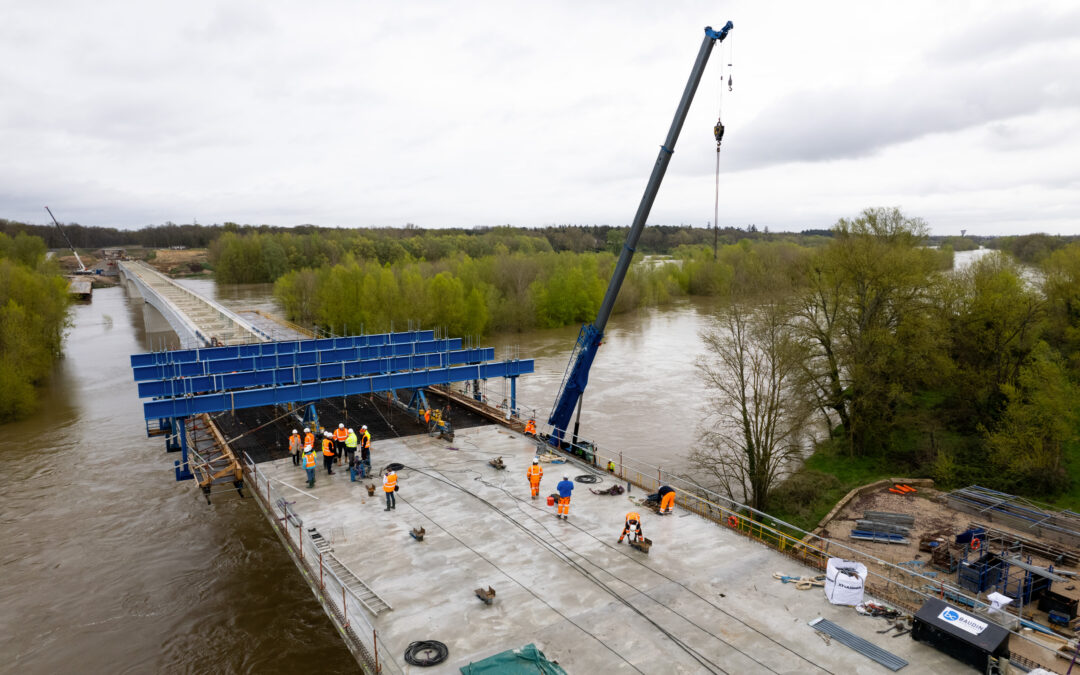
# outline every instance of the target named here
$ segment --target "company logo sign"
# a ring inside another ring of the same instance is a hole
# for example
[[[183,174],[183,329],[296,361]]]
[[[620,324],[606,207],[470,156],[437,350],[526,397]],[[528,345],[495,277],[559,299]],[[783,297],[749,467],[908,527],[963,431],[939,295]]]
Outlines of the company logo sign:
[[[939,619],[971,634],[978,635],[988,627],[988,624],[975,618],[951,608],[947,608],[938,615]]]

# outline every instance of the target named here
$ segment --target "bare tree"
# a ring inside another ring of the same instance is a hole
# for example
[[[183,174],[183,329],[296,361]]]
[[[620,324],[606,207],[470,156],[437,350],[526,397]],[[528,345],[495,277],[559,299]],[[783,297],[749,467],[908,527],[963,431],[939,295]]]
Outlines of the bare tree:
[[[690,453],[690,461],[715,479],[730,498],[764,511],[771,490],[802,457],[814,405],[807,403],[812,397],[802,389],[805,349],[794,334],[785,307],[775,303],[764,303],[752,308],[734,304],[719,315],[712,328],[702,334],[709,354],[697,362],[698,371],[707,386],[710,409],[701,426],[699,436],[701,445]]]

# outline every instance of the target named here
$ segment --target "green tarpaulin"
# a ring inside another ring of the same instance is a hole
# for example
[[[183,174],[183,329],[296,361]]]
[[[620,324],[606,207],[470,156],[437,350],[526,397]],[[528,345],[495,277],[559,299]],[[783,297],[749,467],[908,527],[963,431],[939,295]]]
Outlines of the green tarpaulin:
[[[470,664],[459,669],[463,675],[567,675],[565,671],[555,663],[547,659],[544,655],[535,645],[531,643],[519,649],[509,650]]]

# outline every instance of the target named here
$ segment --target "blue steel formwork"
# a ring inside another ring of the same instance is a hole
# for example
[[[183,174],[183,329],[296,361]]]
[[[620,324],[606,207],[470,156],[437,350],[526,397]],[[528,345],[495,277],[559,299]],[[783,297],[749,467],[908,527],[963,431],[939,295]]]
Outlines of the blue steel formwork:
[[[131,356],[131,365],[135,367],[237,358],[323,351],[359,347],[391,345],[431,341],[435,340],[433,331],[409,331],[402,332],[303,340],[256,343],[241,345],[199,348],[135,354]]]
[[[282,404],[301,405],[324,399],[496,377],[510,377],[514,392],[517,376],[534,372],[533,360],[493,361],[493,348],[461,349],[461,339],[435,340],[432,330],[409,332],[182,350],[132,355],[131,362],[141,398],[155,398],[143,404],[148,433],[156,433],[149,423],[156,420],[159,429],[179,429],[173,440],[166,439],[169,451],[182,451],[182,459],[175,462],[177,481],[193,478],[189,465],[184,420],[194,415]]]

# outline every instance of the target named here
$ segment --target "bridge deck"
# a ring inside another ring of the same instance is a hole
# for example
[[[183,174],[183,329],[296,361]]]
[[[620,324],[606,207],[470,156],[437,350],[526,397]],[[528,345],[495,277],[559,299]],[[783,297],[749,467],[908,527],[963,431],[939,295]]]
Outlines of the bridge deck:
[[[186,346],[208,346],[214,338],[221,344],[231,345],[262,341],[268,339],[268,335],[240,316],[196,292],[186,288],[141,261],[125,261],[120,263],[121,272],[136,285],[146,301],[156,307],[174,328]]]

